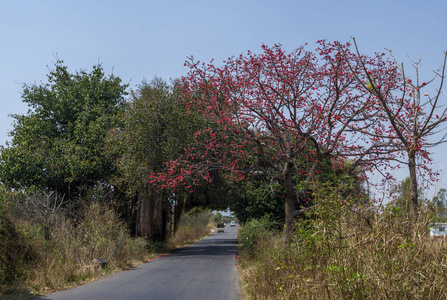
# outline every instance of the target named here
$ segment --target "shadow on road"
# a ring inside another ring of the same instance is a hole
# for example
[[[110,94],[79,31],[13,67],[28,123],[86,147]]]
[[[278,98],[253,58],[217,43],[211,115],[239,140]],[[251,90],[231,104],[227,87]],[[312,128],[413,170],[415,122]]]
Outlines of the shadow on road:
[[[176,250],[171,253],[170,256],[180,256],[184,257],[188,256],[205,255],[236,255],[237,251],[237,243],[236,239],[217,239],[210,237],[206,239],[199,242],[188,247]]]

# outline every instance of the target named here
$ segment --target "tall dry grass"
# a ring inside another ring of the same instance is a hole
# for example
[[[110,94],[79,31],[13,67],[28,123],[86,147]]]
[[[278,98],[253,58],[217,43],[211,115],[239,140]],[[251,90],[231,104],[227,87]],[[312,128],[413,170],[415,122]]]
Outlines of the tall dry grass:
[[[64,208],[63,199],[56,195],[38,191],[30,194],[7,195],[0,189],[0,299],[26,299],[34,295],[71,287],[93,280],[104,275],[131,267],[155,257],[172,249],[187,245],[210,234],[212,226],[212,212],[198,210],[183,216],[176,234],[167,242],[147,242],[140,238],[131,237],[124,221],[119,218],[112,207],[93,201],[89,204],[79,205],[75,211]],[[99,258],[107,261],[105,268],[99,267],[92,261]]]
[[[429,239],[429,218],[422,215],[416,222],[412,217],[398,216],[388,211],[376,213],[371,206],[359,204],[358,199],[349,199],[328,189],[323,189],[316,195],[319,205],[315,211],[304,220],[297,221],[294,240],[286,246],[278,234],[259,240],[257,244],[256,255],[242,257],[239,262],[242,267],[243,286],[247,299],[447,299],[447,244],[443,240]]]
[[[82,218],[78,223],[70,219],[61,221],[52,229],[52,237],[48,242],[41,238],[32,240],[32,248],[42,250],[38,252],[27,283],[37,290],[63,288],[112,271],[124,269],[144,260],[147,255],[146,243],[141,239],[131,238],[123,221],[120,220],[112,209],[94,203],[87,207]],[[107,261],[106,270],[96,267],[92,262],[94,258],[101,258]]]
[[[173,249],[181,247],[195,242],[209,235],[212,231],[214,227],[214,222],[212,222],[214,216],[210,211],[204,210],[206,211],[194,211],[188,214],[183,215],[180,221],[179,227],[173,236],[168,240],[167,246],[169,249]]]
[[[44,230],[41,223],[31,222],[13,215],[4,216],[4,220],[8,217],[9,231],[15,235],[11,235],[0,244],[3,250],[7,251],[9,257],[5,256],[6,251],[0,259],[1,265],[12,273],[7,277],[8,281],[0,285],[0,292],[7,295],[13,290],[26,288],[30,292],[36,294],[71,287],[115,271],[124,269],[146,260],[149,255],[146,242],[141,239],[131,237],[124,222],[120,220],[114,210],[98,203],[92,203],[84,208],[81,215],[76,218],[70,218],[62,213],[53,214],[50,229]],[[96,258],[106,259],[107,263],[105,268],[99,267],[92,262]]]

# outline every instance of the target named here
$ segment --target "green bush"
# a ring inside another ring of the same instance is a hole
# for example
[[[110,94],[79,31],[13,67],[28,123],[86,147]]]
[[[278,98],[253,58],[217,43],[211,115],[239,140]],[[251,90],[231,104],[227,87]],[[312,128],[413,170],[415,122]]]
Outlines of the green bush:
[[[277,224],[270,219],[268,215],[266,215],[259,219],[253,219],[247,222],[240,227],[238,234],[238,241],[242,251],[247,255],[252,256],[256,256],[256,245],[264,239],[270,236],[273,231],[273,227]]]

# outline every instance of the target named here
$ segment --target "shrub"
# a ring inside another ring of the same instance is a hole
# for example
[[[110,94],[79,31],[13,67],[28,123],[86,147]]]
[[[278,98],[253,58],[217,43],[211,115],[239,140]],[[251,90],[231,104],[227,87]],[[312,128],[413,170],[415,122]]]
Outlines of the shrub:
[[[33,252],[24,235],[19,231],[17,229],[7,213],[4,212],[0,219],[0,291],[12,285],[17,281],[25,280],[26,276],[26,270],[33,257]]]
[[[34,292],[40,292],[73,286],[82,282],[117,269],[123,269],[148,259],[148,249],[147,244],[142,238],[132,238],[129,233],[125,224],[111,208],[97,203],[92,203],[80,210],[77,218],[71,218],[61,211],[54,212],[51,216],[51,223],[45,223],[38,219],[25,218],[20,209],[21,202],[16,202],[14,207],[3,212],[0,229],[0,292],[7,287],[25,287]],[[101,258],[107,261],[106,269],[97,268],[92,261],[96,258]]]
[[[241,226],[238,233],[238,241],[242,251],[246,254],[250,256],[256,256],[256,248],[259,243],[271,235],[273,231],[272,229],[276,223],[271,220],[268,215],[266,215],[259,219],[252,219]]]
[[[28,244],[25,236],[15,225],[7,209],[7,201],[5,192],[0,186],[0,291],[1,291],[12,285],[17,281],[24,280],[26,275],[26,270],[33,256],[32,250]]]
[[[252,250],[257,253],[255,261],[246,260],[242,265],[246,268],[242,271],[245,290],[248,299],[447,299],[446,249],[443,240],[433,240],[428,237],[428,218],[420,217],[417,221],[406,218],[396,218],[386,211],[380,214],[373,212],[374,207],[359,203],[347,197],[341,198],[337,190],[323,187],[315,195],[319,205],[306,220],[297,220],[293,241],[286,246],[279,236],[272,235],[255,244]]]
[[[147,255],[146,242],[141,239],[132,239],[124,223],[111,208],[95,203],[93,203],[85,207],[83,215],[78,220],[68,219],[61,219],[56,222],[56,226],[52,228],[51,239],[47,241],[36,233],[34,241],[34,249],[39,249],[37,263],[31,271],[31,275],[28,284],[32,286],[37,290],[54,289],[79,283],[91,277],[95,277],[102,273],[112,270],[127,268],[137,261],[143,261]],[[95,267],[92,261],[96,258],[101,258],[107,260],[107,266],[105,270]],[[27,229],[32,231],[33,227]]]

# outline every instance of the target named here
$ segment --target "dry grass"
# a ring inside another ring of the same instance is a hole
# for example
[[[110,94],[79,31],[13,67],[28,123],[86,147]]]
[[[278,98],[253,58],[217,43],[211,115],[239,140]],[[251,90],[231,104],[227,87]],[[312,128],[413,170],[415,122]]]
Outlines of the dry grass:
[[[45,238],[42,228],[37,224],[21,219],[14,219],[14,231],[16,235],[10,242],[14,242],[15,249],[27,249],[26,254],[15,257],[10,257],[8,266],[14,265],[18,267],[9,278],[10,282],[3,287],[2,299],[8,299],[12,297],[20,298],[17,294],[24,294],[20,291],[26,290],[30,293],[39,294],[72,287],[116,271],[122,270],[131,267],[148,259],[147,243],[141,239],[131,238],[124,223],[120,220],[112,209],[96,204],[92,204],[84,209],[84,214],[76,221],[62,215],[54,216],[49,238]],[[106,268],[96,267],[91,261],[96,258],[101,258],[107,261]]]
[[[279,235],[262,240],[257,245],[257,255],[240,259],[244,292],[247,299],[447,299],[447,245],[441,240],[433,240],[428,237],[428,219],[422,217],[416,222],[411,219],[394,216],[388,213],[375,214],[368,208],[362,208],[347,201],[341,202],[338,197],[327,196],[320,200],[323,205],[306,220],[297,222],[294,240],[286,246]]]
[[[174,249],[186,246],[196,242],[201,239],[209,235],[214,231],[215,225],[212,221],[213,215],[208,211],[204,211],[206,212],[189,214],[182,216],[181,222],[179,227],[177,231],[173,237],[168,241],[167,245],[168,249]]]
[[[0,236],[0,252],[9,254],[0,256],[0,299],[26,299],[34,295],[47,293],[72,287],[95,280],[108,274],[123,270],[151,260],[161,254],[173,249],[186,246],[210,234],[212,230],[211,213],[207,212],[193,214],[182,217],[182,222],[175,236],[167,243],[148,243],[142,239],[131,237],[124,222],[120,220],[113,209],[94,203],[84,208],[82,215],[75,219],[69,218],[62,214],[53,215],[51,222],[50,238],[45,238],[45,233],[41,223],[31,222],[25,218],[11,214],[2,220]],[[106,259],[107,263],[105,268],[95,266],[91,261],[96,258]]]

